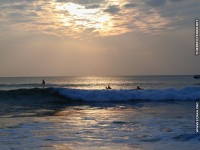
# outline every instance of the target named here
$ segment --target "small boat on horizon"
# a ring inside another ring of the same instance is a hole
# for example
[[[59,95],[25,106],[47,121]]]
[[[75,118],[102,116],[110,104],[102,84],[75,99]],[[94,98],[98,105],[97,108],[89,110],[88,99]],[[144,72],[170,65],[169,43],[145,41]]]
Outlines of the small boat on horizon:
[[[193,78],[196,79],[200,79],[200,75],[194,75]]]

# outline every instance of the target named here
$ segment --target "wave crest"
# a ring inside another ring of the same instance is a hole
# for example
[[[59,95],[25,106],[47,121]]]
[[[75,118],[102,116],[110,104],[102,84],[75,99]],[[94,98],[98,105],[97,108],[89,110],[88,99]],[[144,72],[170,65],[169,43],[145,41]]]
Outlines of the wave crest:
[[[177,89],[173,88],[163,89],[157,89],[135,90],[86,90],[80,89],[58,88],[40,88],[26,89],[22,89],[6,91],[0,91],[0,100],[16,99],[25,99],[23,100],[32,99],[38,100],[45,99],[53,99],[57,100],[65,98],[63,99],[74,101],[72,100],[94,101],[100,102],[103,101],[120,101],[141,100],[200,100],[200,87],[185,87],[187,88]]]
[[[162,89],[144,90],[83,90],[75,89],[59,88],[55,88],[56,91],[61,95],[67,98],[69,98],[73,100],[77,100],[94,101],[120,101],[139,100],[200,100],[200,87],[185,87],[187,88],[179,89],[170,88],[166,89]]]

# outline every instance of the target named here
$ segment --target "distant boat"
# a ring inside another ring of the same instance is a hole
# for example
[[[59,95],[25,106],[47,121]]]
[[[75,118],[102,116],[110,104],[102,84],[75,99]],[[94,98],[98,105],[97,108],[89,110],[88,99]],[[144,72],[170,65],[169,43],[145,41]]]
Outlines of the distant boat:
[[[200,75],[194,75],[193,78],[196,79],[200,79]]]

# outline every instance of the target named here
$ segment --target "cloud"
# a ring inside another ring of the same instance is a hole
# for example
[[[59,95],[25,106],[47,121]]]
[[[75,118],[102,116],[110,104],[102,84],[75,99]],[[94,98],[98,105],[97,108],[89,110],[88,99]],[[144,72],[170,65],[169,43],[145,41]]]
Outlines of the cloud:
[[[91,9],[100,8],[101,6],[97,4],[91,4],[93,5],[88,5],[84,8],[88,9]]]
[[[1,4],[4,4],[2,3],[6,4],[19,3],[25,2],[28,3],[36,2],[38,0],[23,0],[25,1],[19,0],[0,0]]]
[[[48,1],[44,0],[39,1],[33,0],[28,0],[24,1],[18,0],[1,0],[0,11],[0,28],[1,34],[5,31],[9,31],[11,28],[16,30],[16,32],[40,33],[66,37],[70,36],[79,37],[84,35],[99,36],[109,36],[118,35],[130,32],[161,33],[173,28],[182,27],[189,27],[194,22],[191,22],[191,18],[195,18],[200,13],[199,4],[196,0],[187,1],[183,0],[147,0],[131,2],[131,0],[91,0],[71,0],[67,1],[63,0]],[[164,7],[157,7],[159,6],[166,6]]]
[[[149,12],[145,9],[139,6],[132,3],[126,3],[125,5],[122,3],[117,4],[112,1],[108,1],[105,3],[88,3],[91,1],[84,1],[84,5],[82,5],[83,1],[76,0],[76,2],[81,2],[81,4],[69,2],[67,4],[65,1],[59,0],[59,2],[36,1],[32,1],[32,5],[29,0],[29,2],[14,3],[7,5],[6,3],[3,13],[4,17],[0,19],[0,22],[4,21],[4,25],[6,24],[7,27],[14,27],[16,30],[26,32],[44,33],[45,34],[61,36],[73,36],[75,37],[86,34],[88,35],[103,36],[107,36],[118,35],[129,32],[133,32],[138,29],[144,32],[158,32],[159,29],[164,28],[167,23],[167,21],[159,15],[156,11],[152,12],[152,11]],[[119,10],[123,9],[123,11]]]
[[[106,0],[56,0],[56,2],[65,3],[69,3],[69,2],[78,4],[82,5],[86,6],[84,5],[93,4],[100,4],[104,2]]]
[[[164,6],[165,5],[167,1],[165,0],[147,0],[146,3],[147,5],[152,6],[156,6],[154,7],[159,6]]]
[[[22,10],[27,9],[25,8],[29,5],[25,4],[15,4],[17,5],[13,5],[12,8],[18,10]]]
[[[156,7],[156,9],[162,17],[166,18],[166,19],[170,20],[170,24],[166,27],[169,28],[185,28],[192,27],[193,25],[192,17],[193,18],[199,17],[198,16],[199,13],[200,15],[200,2],[198,2],[195,0],[188,1],[182,0],[169,0],[165,7]]]
[[[172,2],[181,2],[185,0],[183,0],[169,0]]]
[[[125,8],[132,8],[138,6],[136,4],[128,3],[122,6]]]
[[[109,5],[108,8],[105,9],[104,12],[107,12],[111,14],[115,14],[119,12],[120,10],[120,8],[116,5]]]

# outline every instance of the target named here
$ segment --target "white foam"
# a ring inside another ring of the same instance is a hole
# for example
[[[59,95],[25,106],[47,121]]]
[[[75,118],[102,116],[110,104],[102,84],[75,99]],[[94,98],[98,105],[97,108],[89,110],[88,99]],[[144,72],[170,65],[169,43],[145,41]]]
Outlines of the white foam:
[[[200,100],[200,87],[185,87],[187,88],[179,89],[170,88],[166,89],[162,89],[144,90],[87,90],[75,89],[59,88],[54,89],[60,93],[61,95],[74,100],[78,100],[95,101],[119,101],[138,100]]]

